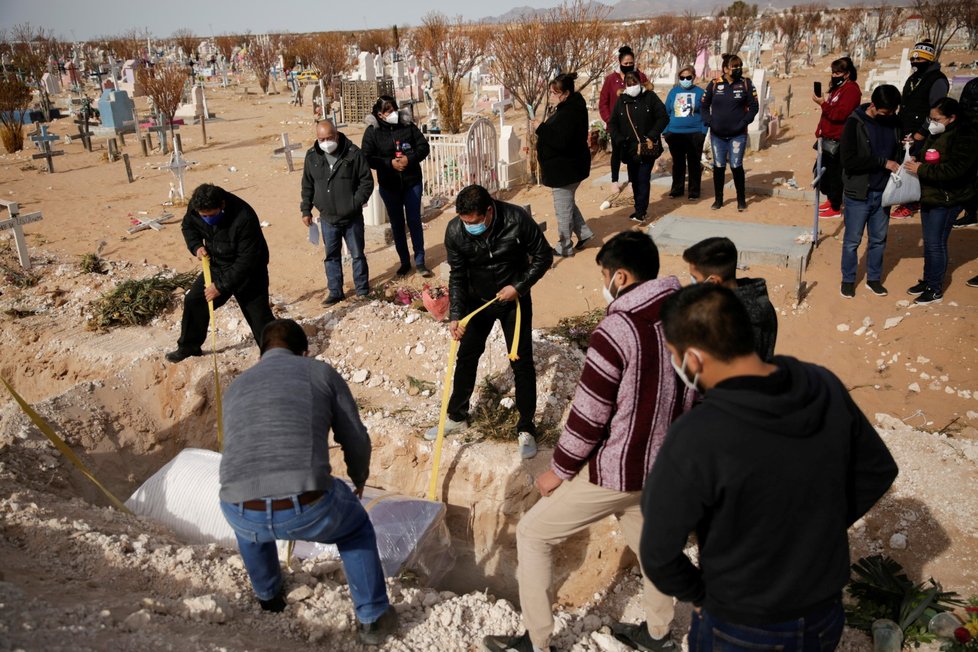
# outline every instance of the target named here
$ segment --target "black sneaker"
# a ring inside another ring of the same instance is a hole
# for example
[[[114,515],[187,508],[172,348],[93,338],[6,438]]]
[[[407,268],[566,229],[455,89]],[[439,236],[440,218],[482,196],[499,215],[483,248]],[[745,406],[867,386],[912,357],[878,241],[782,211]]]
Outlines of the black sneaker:
[[[561,252],[558,248],[554,247],[552,249],[553,256],[558,257],[566,258],[573,257],[574,254],[573,251],[569,251],[566,253]]]
[[[498,636],[492,635],[483,637],[483,649],[489,652],[534,652],[534,648],[527,631],[520,636]],[[547,646],[551,652],[555,652],[556,648],[553,646]]]
[[[611,627],[614,638],[632,648],[645,652],[671,651],[677,652],[680,648],[668,635],[661,639],[655,639],[649,633],[645,622],[638,624],[614,623]]]
[[[928,288],[914,300],[914,304],[919,305],[924,305],[941,302],[943,298],[943,293],[939,291],[935,291]]]
[[[966,214],[956,220],[952,225],[954,229],[962,228],[972,226],[978,224],[978,213],[970,215]]]
[[[887,296],[888,292],[886,288],[878,281],[867,281],[866,285],[868,289],[878,296]]]
[[[647,214],[643,212],[637,212],[637,211],[632,214],[629,217],[630,220],[641,223],[645,221]]]
[[[722,207],[723,203],[722,199],[716,199],[710,208],[713,210],[720,210]]]
[[[397,277],[403,277],[407,275],[411,270],[411,265],[408,263],[403,264],[397,269],[396,274]]]
[[[912,296],[916,296],[921,294],[925,292],[927,288],[926,282],[922,280],[918,280],[917,284],[907,289],[907,294]]]
[[[677,198],[681,197],[684,193],[685,192],[681,189],[679,190],[673,190],[669,192],[668,196],[671,198]]]
[[[853,298],[855,295],[855,283],[847,282],[841,282],[840,294],[845,298]]]
[[[700,198],[700,194],[697,192],[693,192],[689,193],[688,198],[690,200],[697,200]]]
[[[258,600],[262,610],[274,613],[279,613],[283,611],[287,605],[286,601],[282,592],[268,600]]]
[[[387,637],[396,631],[398,624],[398,615],[394,607],[391,605],[378,620],[371,623],[360,623],[358,630],[359,640],[366,645],[379,645],[383,643]]]
[[[737,202],[737,209],[739,212],[743,212],[747,210],[747,204],[745,200],[738,199]]]
[[[342,296],[329,296],[323,301],[323,305],[328,307],[336,304],[342,301],[344,297]]]
[[[435,274],[425,266],[422,265],[417,267],[418,273],[424,278],[432,278]]]
[[[574,250],[582,250],[586,246],[589,241],[593,239],[594,235],[592,232],[592,235],[586,238],[580,239],[578,241],[574,246]]]
[[[175,363],[181,362],[189,357],[203,356],[202,348],[196,347],[198,348],[189,349],[179,348],[165,354],[165,359],[170,362]]]
[[[978,287],[978,276],[976,276],[966,281],[966,285],[970,287]]]

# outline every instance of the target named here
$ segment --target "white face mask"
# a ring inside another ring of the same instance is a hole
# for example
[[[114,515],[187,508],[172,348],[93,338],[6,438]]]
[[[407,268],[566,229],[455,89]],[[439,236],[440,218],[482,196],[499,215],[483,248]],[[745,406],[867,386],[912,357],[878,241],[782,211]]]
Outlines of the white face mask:
[[[689,277],[690,281],[690,285],[694,285],[698,283],[697,278],[691,275]]]
[[[383,119],[389,124],[394,125],[398,124],[399,120],[399,116],[396,110],[389,114]]]
[[[691,381],[686,375],[687,361],[686,356],[690,354],[695,355],[702,365],[702,360],[698,354],[690,348],[683,356],[682,365],[677,367],[674,357],[670,355],[670,363],[683,384],[691,391],[699,393],[700,391],[697,386],[700,374],[696,373]]]
[[[329,140],[319,140],[318,142],[320,147],[327,153],[331,154],[337,149],[338,145],[337,141]]]
[[[944,124],[931,120],[928,125],[928,131],[933,135],[937,135],[945,132],[946,128]]]
[[[634,85],[633,86],[629,86],[625,88],[624,93],[632,97],[636,97],[640,94],[641,90],[641,85]]]
[[[612,303],[617,297],[620,293],[621,289],[620,285],[613,294],[609,287],[603,286],[603,296],[608,304]],[[611,274],[611,278],[610,283],[612,286],[614,283],[614,277],[617,272],[617,270]]]

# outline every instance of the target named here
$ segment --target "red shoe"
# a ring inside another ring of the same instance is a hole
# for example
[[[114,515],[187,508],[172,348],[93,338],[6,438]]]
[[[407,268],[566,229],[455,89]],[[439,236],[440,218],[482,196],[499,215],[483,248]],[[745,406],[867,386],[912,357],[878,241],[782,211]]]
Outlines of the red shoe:
[[[819,211],[823,211],[828,209],[832,206],[830,201],[826,201],[819,205]]]
[[[889,216],[893,219],[903,219],[912,218],[914,211],[909,208],[910,207],[904,205],[900,205],[892,209]]]
[[[832,209],[830,206],[827,210],[821,211],[819,217],[822,218],[834,218],[842,216],[841,210]]]

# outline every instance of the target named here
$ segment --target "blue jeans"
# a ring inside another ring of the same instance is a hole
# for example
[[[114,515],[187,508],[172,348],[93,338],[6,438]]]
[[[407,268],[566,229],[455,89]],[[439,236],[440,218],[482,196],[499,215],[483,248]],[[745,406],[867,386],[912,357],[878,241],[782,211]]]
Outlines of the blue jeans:
[[[352,268],[356,293],[361,296],[369,294],[369,273],[364,248],[364,220],[360,218],[341,226],[330,224],[321,218],[321,229],[326,252],[324,262],[329,297],[344,297],[342,255],[342,241],[345,240],[352,260]]]
[[[887,239],[890,209],[881,206],[882,192],[869,190],[865,201],[847,197],[844,206],[844,223],[845,227],[841,260],[842,282],[855,283],[858,260],[857,250],[860,244],[864,230],[868,231],[867,260],[867,281],[880,281],[882,274],[882,263]]]
[[[421,213],[422,184],[418,183],[410,188],[402,190],[394,190],[380,187],[379,192],[387,210],[396,251],[399,257],[401,265],[409,265],[410,261],[407,240],[407,232],[409,232],[414,253],[414,261],[415,267],[421,267],[425,265],[425,252]]]
[[[961,206],[937,207],[925,207],[921,206],[921,222],[923,238],[924,260],[924,281],[929,289],[935,292],[942,292],[948,262],[948,241],[956,215],[961,211]]]
[[[842,635],[845,619],[841,600],[809,617],[763,626],[741,626],[719,620],[710,615],[705,609],[698,613],[693,611],[688,640],[689,652],[779,651],[786,652],[830,652],[836,649]]]
[[[335,478],[331,488],[317,501],[304,506],[299,504],[297,496],[291,496],[293,507],[285,510],[246,510],[242,505],[221,501],[221,507],[225,517],[236,534],[240,552],[257,597],[262,600],[273,599],[282,588],[281,570],[275,540],[298,540],[336,544],[340,554],[358,620],[362,623],[373,623],[389,608],[383,571],[378,551],[374,529],[363,506],[345,482]]]
[[[632,186],[634,204],[635,212],[639,214],[645,214],[648,208],[650,193],[650,178],[655,161],[639,159],[627,163],[628,178]]]
[[[742,167],[747,141],[747,134],[726,138],[719,137],[711,134],[711,145],[715,167],[720,168],[724,168],[729,162],[730,168],[735,168]]]

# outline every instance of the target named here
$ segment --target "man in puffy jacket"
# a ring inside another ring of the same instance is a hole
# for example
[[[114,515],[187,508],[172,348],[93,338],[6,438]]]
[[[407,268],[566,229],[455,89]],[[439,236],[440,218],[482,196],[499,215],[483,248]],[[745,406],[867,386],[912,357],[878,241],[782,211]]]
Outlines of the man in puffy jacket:
[[[304,162],[301,192],[301,211],[303,224],[308,228],[312,222],[312,206],[320,211],[320,224],[326,252],[324,263],[329,294],[323,304],[330,306],[344,299],[342,259],[342,241],[346,241],[351,256],[356,296],[365,297],[369,291],[369,273],[364,248],[364,221],[362,209],[373,191],[373,179],[370,167],[364,154],[343,134],[338,131],[331,121],[325,120],[316,125],[317,142],[307,151]]]
[[[478,185],[470,185],[460,192],[456,200],[457,215],[447,226],[444,241],[449,265],[450,333],[459,343],[452,395],[449,402],[445,433],[464,428],[468,417],[469,403],[476,379],[477,365],[495,322],[500,322],[508,347],[512,346],[517,320],[517,304],[521,313],[520,335],[516,359],[511,361],[515,384],[516,406],[519,413],[517,432],[520,456],[526,460],[536,454],[534,414],[536,409],[536,378],[532,346],[532,305],[530,289],[553,264],[553,251],[540,229],[527,212],[518,206],[493,199],[486,189]],[[497,300],[463,326],[460,322],[464,317],[492,299]],[[425,433],[426,439],[435,440],[438,430],[437,425]]]
[[[199,259],[209,257],[213,282],[205,287],[203,274],[199,275],[185,296],[184,309],[178,348],[165,356],[168,361],[178,363],[189,357],[202,355],[201,345],[205,342],[210,317],[207,302],[212,300],[215,310],[233,296],[237,301],[259,347],[262,330],[274,318],[269,305],[268,249],[256,212],[244,200],[213,184],[202,184],[194,190],[182,223],[182,232],[189,251]]]

